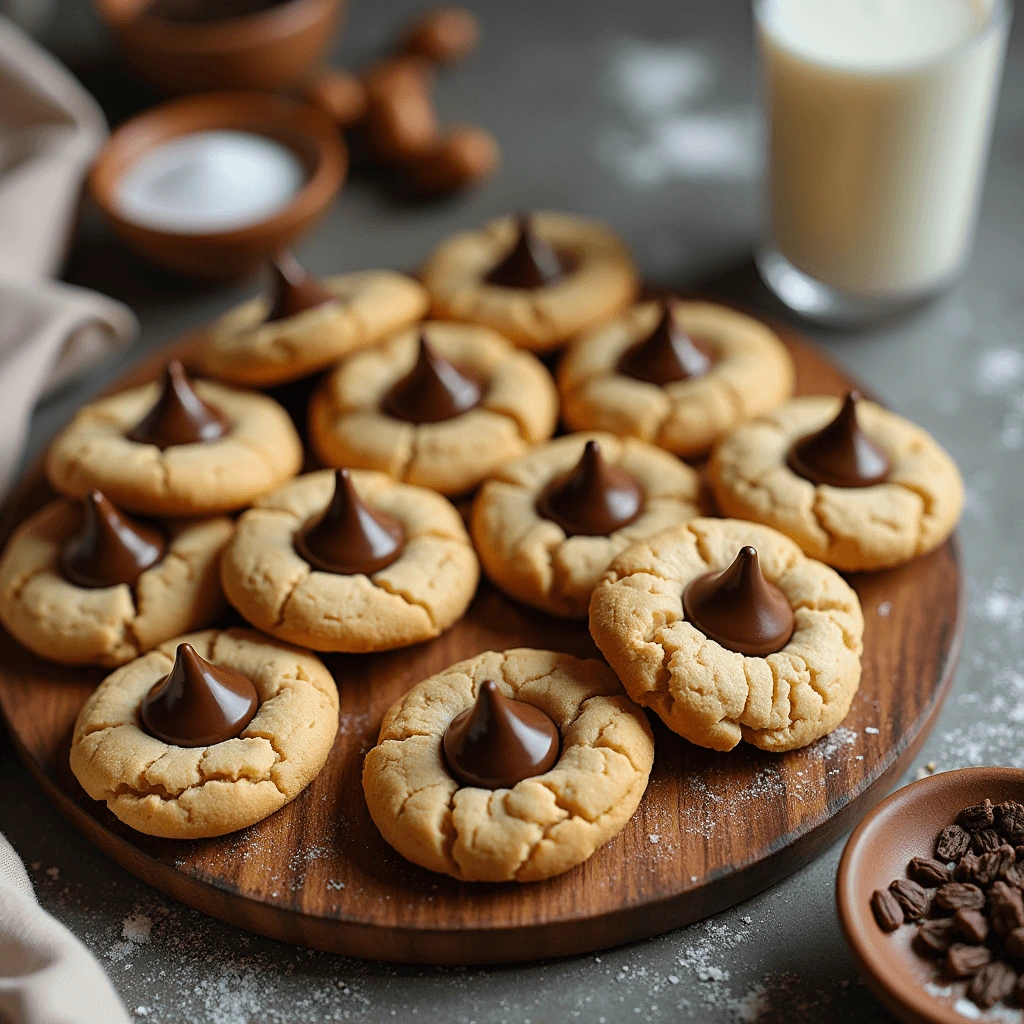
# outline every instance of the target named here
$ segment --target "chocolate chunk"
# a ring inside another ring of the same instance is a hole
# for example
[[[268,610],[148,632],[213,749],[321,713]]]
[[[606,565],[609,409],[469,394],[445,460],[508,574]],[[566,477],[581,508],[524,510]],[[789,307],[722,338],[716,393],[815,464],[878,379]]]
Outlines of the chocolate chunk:
[[[945,827],[940,834],[936,846],[936,857],[944,862],[956,861],[970,849],[971,835],[958,825],[954,824]]]
[[[676,315],[676,304],[674,300],[665,300],[662,305],[662,314],[653,332],[627,348],[618,360],[617,369],[620,374],[660,386],[682,380],[700,377],[707,373],[714,361],[715,351],[700,339],[691,338],[678,322]]]
[[[1024,926],[1013,930],[1006,936],[1004,946],[1004,951],[1007,956],[1019,963],[1024,963]]]
[[[985,896],[982,890],[972,883],[950,882],[937,889],[935,896],[935,902],[942,909],[952,911],[963,909],[975,909],[979,910],[985,905]]]
[[[745,655],[763,657],[780,650],[788,643],[794,628],[793,612],[789,600],[779,587],[765,578],[761,571],[756,549],[748,545],[741,548],[731,565],[721,572],[713,572],[697,577],[683,591],[683,606],[687,619],[706,636],[728,649]]]
[[[963,809],[957,819],[957,823],[971,832],[975,832],[993,826],[995,818],[994,807],[987,797],[983,802]]]
[[[982,1008],[988,1008],[1006,997],[1013,991],[1017,981],[1017,972],[1007,964],[1001,961],[994,961],[981,968],[973,977],[967,991],[968,997]]]
[[[998,936],[1005,936],[1017,928],[1024,927],[1024,905],[1020,891],[1009,886],[1004,881],[995,881],[989,893],[989,917],[992,929]]]
[[[952,880],[952,874],[944,862],[931,858],[916,857],[909,862],[908,873],[914,881],[925,887],[934,888]]]
[[[272,288],[270,309],[265,322],[276,322],[338,300],[312,275],[306,272],[290,252],[283,252],[269,261]]]
[[[896,879],[890,885],[890,890],[902,907],[905,921],[910,921],[919,919],[927,913],[930,902],[930,893],[919,884],[909,879]]]
[[[985,941],[989,932],[989,921],[980,910],[968,909],[960,909],[953,915],[952,922],[957,933],[965,942],[979,944]]]
[[[948,951],[944,965],[944,971],[948,977],[957,979],[970,977],[992,960],[992,951],[986,947],[975,945],[953,944]]]
[[[153,445],[163,450],[175,446],[215,441],[226,435],[230,429],[230,421],[220,409],[204,401],[195,391],[179,360],[171,360],[167,365],[161,383],[161,389],[157,401],[139,422],[125,434],[128,439],[141,444]]]
[[[1013,843],[1024,839],[1024,806],[1014,801],[1004,801],[995,807],[995,820],[999,829],[1005,837]]]
[[[914,943],[919,953],[925,956],[943,956],[955,941],[955,933],[952,920],[947,918],[922,921],[914,938]]]
[[[888,890],[874,890],[871,899],[871,905],[876,921],[881,929],[886,932],[892,932],[899,928],[904,920],[903,909],[893,893]]]
[[[972,837],[972,850],[979,855],[993,851],[1001,845],[1002,840],[998,832],[992,828],[986,828],[974,833]]]
[[[477,407],[483,395],[483,382],[475,372],[467,367],[457,367],[435,351],[425,334],[421,331],[416,363],[410,371],[392,386],[383,399],[382,407],[387,414],[398,419],[416,424],[435,423],[452,419]]]
[[[533,230],[531,218],[523,213],[518,219],[518,233],[513,246],[500,262],[489,271],[484,280],[489,284],[505,288],[522,289],[534,289],[557,283],[570,268],[570,260],[564,258],[544,239],[538,236]]]

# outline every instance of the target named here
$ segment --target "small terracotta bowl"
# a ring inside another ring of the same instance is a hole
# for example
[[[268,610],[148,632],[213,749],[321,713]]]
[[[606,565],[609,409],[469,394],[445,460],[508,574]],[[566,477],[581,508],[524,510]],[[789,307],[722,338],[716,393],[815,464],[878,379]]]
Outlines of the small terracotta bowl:
[[[322,61],[344,9],[344,0],[287,0],[257,13],[207,22],[168,21],[145,14],[152,0],[94,0],[95,7],[111,30],[132,67],[145,80],[168,94],[224,89],[271,91],[303,82]]]
[[[964,768],[931,776],[900,789],[874,808],[861,822],[848,841],[840,863],[837,880],[837,906],[840,923],[858,969],[874,993],[896,1017],[908,1024],[963,1024],[969,1018],[955,1010],[957,1000],[964,997],[967,982],[951,982],[941,976],[937,960],[925,960],[910,947],[916,928],[906,924],[890,934],[882,931],[875,920],[869,903],[874,889],[886,889],[893,879],[906,877],[906,866],[913,856],[934,857],[936,838],[943,827],[954,822],[961,809],[989,798],[994,804],[1006,800],[1024,801],[1024,770],[998,767]]]
[[[122,124],[111,136],[94,163],[88,179],[88,192],[123,243],[158,266],[189,276],[210,279],[232,279],[249,275],[270,255],[292,244],[323,215],[344,181],[348,165],[348,152],[333,122],[322,112],[298,101],[259,93],[221,93],[186,97],[158,105]],[[309,171],[307,182],[286,207],[269,218],[244,228],[205,233],[173,233],[141,225],[123,216],[118,201],[118,183],[128,169],[153,148],[172,139],[198,131],[228,129],[259,133],[291,147]]]

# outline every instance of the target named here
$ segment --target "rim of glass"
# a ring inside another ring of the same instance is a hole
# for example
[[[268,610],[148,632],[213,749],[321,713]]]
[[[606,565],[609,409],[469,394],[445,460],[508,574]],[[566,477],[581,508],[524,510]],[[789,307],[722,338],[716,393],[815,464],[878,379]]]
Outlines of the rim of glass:
[[[855,64],[837,65],[826,65],[804,52],[794,50],[781,42],[776,35],[772,37],[783,49],[815,65],[832,67],[841,72],[871,75],[895,75],[917,70],[953,59],[981,44],[992,35],[1008,25],[1012,17],[1014,6],[1013,0],[990,0],[990,8],[985,19],[970,36],[948,49],[928,58],[894,67],[875,67]],[[752,0],[754,17],[759,26],[766,27],[765,13],[781,0]]]

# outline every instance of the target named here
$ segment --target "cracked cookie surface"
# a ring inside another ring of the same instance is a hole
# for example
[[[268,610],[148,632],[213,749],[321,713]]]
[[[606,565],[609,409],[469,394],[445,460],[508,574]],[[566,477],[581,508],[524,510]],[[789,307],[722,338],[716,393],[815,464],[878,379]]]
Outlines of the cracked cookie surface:
[[[210,442],[174,445],[165,449],[129,440],[125,434],[151,409],[160,392],[156,382],[119,393],[84,406],[51,444],[46,457],[46,477],[57,491],[78,499],[94,487],[104,492],[120,509],[146,515],[204,515],[237,510],[299,472],[303,456],[301,442],[287,414],[279,404],[265,396],[203,379],[192,382],[197,395],[226,414],[231,428],[225,436]]]
[[[327,470],[306,474],[260,500],[239,519],[233,539],[225,551],[221,563],[222,586],[229,601],[253,626],[281,639],[318,650],[361,653],[399,648],[435,637],[464,615],[479,580],[479,563],[458,512],[445,498],[431,491],[397,482],[384,474],[353,470],[352,479],[357,492],[367,503],[396,517],[405,529],[406,544],[398,560],[370,576],[337,574],[313,569],[295,550],[294,539],[301,526],[326,507],[334,489],[334,473]]]
[[[295,798],[321,770],[333,745],[338,725],[338,693],[331,674],[316,656],[245,629],[211,630],[175,638],[110,674],[90,697],[78,716],[71,745],[71,769],[91,798],[104,801],[117,818],[140,832],[170,838],[197,838],[221,835],[255,824]],[[238,737],[205,747],[184,748],[170,745],[146,733],[139,725],[139,707],[148,690],[170,672],[178,643],[190,642],[202,658],[238,670],[253,682],[261,704],[254,718]]]
[[[579,339],[570,347],[558,370],[563,419],[574,430],[605,430],[624,436],[636,436],[686,458],[705,454],[712,444],[740,423],[776,407],[792,394],[794,374],[791,358],[776,334],[762,322],[714,303],[678,300],[673,306],[675,320],[692,337],[702,340],[717,358],[705,375],[660,386],[619,373],[616,364],[628,348],[654,331],[663,310],[659,302],[639,303],[617,320]]]
[[[479,374],[484,388],[479,406],[445,421],[417,424],[397,419],[382,411],[381,402],[392,387],[413,368],[418,352],[418,331],[409,330],[374,348],[352,355],[327,377],[310,401],[309,440],[320,459],[331,466],[379,470],[403,481],[453,495],[465,493],[506,462],[521,455],[554,432],[558,414],[558,400],[553,381],[544,366],[531,354],[516,350],[506,339],[486,328],[471,325],[428,322],[421,327],[432,347],[444,358]]]
[[[38,655],[63,664],[117,666],[126,663],[166,639],[213,622],[225,607],[219,581],[219,556],[235,529],[228,517],[163,523],[169,543],[163,559],[142,573],[134,589],[126,584],[87,589],[66,580],[59,567],[60,547],[77,529],[81,509],[66,499],[56,499],[25,520],[13,534],[0,561],[0,619],[14,638]]]
[[[194,359],[201,370],[209,376],[235,384],[261,388],[289,382],[324,369],[355,350],[374,344],[425,316],[429,302],[425,288],[407,275],[387,270],[369,270],[320,279],[322,287],[336,297],[337,302],[307,310],[296,315],[268,323],[269,299],[258,297],[243,303],[214,322],[208,329]]]
[[[592,589],[613,558],[634,542],[700,514],[700,482],[694,470],[663,450],[639,440],[598,433],[566,435],[547,443],[498,471],[481,489],[472,507],[471,530],[485,573],[497,587],[515,599],[559,617],[585,618]],[[541,516],[536,507],[538,496],[550,480],[576,465],[588,440],[598,441],[604,460],[633,474],[645,494],[642,514],[629,525],[606,536],[568,536],[560,525]]]
[[[949,537],[960,515],[964,498],[963,480],[954,461],[925,430],[874,403],[862,400],[856,405],[860,427],[886,451],[892,467],[886,482],[865,487],[843,488],[815,484],[796,474],[785,462],[794,441],[825,426],[840,411],[841,399],[825,396],[792,399],[769,414],[741,426],[715,448],[709,464],[709,482],[722,514],[766,523],[795,540],[807,554],[841,570],[856,571],[892,568],[937,548]]]
[[[640,288],[636,269],[627,246],[602,223],[559,212],[540,212],[530,215],[531,230],[561,254],[569,255],[575,267],[554,284],[530,289],[508,288],[486,283],[485,277],[513,246],[519,230],[516,217],[503,217],[490,221],[478,229],[461,232],[443,241],[428,258],[420,276],[431,295],[431,315],[440,319],[477,323],[494,329],[521,347],[547,353],[566,344],[572,338],[619,314],[636,296]]]
[[[864,621],[857,594],[834,570],[805,556],[794,542],[766,526],[737,520],[698,518],[633,545],[614,560],[594,590],[590,608],[590,629],[594,640],[634,701],[655,711],[669,728],[695,744],[726,752],[744,740],[764,750],[779,752],[802,747],[834,730],[846,716],[860,681]],[[727,569],[742,546],[755,546],[764,576],[780,588],[794,611],[794,632],[783,649],[766,657],[750,657],[728,650],[703,634],[686,620],[681,596],[689,583],[702,574]]]
[[[371,816],[386,841],[405,858],[428,869],[469,881],[534,881],[557,875],[581,863],[622,830],[640,803],[653,765],[654,739],[644,712],[625,696],[618,680],[604,663],[541,650],[517,649],[480,654],[418,684],[389,710],[382,723],[378,743],[364,760],[363,786]],[[504,695],[534,705],[554,720],[561,738],[560,757],[551,770],[505,789],[490,790],[460,785],[446,768],[442,747],[444,733],[452,719],[473,704],[482,682],[495,680]]]

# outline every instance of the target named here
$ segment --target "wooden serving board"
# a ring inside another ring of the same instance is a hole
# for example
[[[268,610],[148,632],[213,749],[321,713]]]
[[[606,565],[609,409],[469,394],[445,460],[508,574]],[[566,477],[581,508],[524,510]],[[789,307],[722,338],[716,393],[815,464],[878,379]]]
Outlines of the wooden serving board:
[[[725,755],[689,745],[655,721],[656,759],[647,794],[624,832],[577,869],[545,882],[529,884],[462,884],[408,864],[383,841],[368,816],[360,783],[363,755],[374,744],[384,710],[415,683],[456,661],[485,650],[524,646],[556,649],[579,656],[598,656],[584,624],[559,622],[510,602],[484,582],[466,618],[433,642],[386,655],[325,657],[342,697],[340,729],[326,768],[298,799],[263,822],[225,838],[195,841],[161,840],[134,832],[85,795],[68,768],[69,742],[76,714],[104,671],[70,670],[34,657],[0,633],[0,706],[18,750],[49,798],[84,835],[132,873],[197,909],[234,924],[279,939],[355,956],[428,963],[501,963],[580,953],[654,935],[712,914],[756,893],[806,864],[857,822],[908,766],[932,724],[949,687],[961,644],[963,619],[959,546],[955,537],[940,550],[899,570],[850,576],[864,607],[866,627],[862,685],[847,719],[836,732],[806,749],[778,756],[744,745]],[[798,393],[841,393],[851,384],[841,371],[796,338],[787,338],[798,372]],[[4,510],[0,544],[15,524],[50,496],[37,467]],[[123,380],[121,386],[154,376],[166,353]]]

